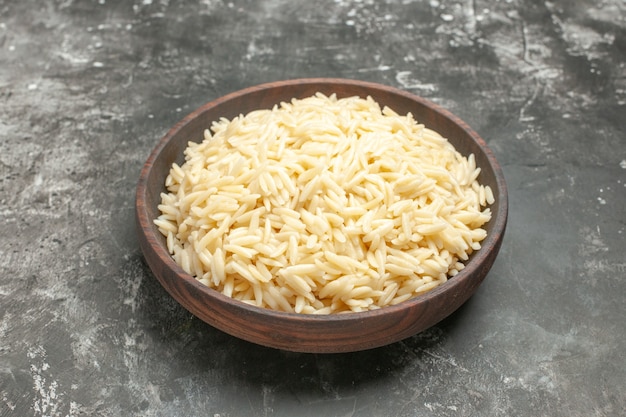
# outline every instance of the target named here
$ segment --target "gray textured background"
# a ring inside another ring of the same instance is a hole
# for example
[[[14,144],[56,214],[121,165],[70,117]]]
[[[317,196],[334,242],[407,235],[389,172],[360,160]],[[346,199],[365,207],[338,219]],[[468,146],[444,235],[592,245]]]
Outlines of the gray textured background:
[[[626,231],[626,4],[625,0],[525,1],[520,0],[254,1],[93,0],[21,1],[0,0],[0,399],[0,416],[551,416],[614,416],[626,414]],[[166,294],[143,263],[134,230],[134,190],[140,168],[156,141],[178,120],[203,103],[240,88],[268,81],[311,76],[356,78],[399,87],[435,101],[460,116],[485,138],[504,168],[510,191],[510,221],[501,254],[481,289],[459,312],[426,332],[390,346],[354,354],[320,355],[285,353],[240,341],[209,327],[182,309]]]

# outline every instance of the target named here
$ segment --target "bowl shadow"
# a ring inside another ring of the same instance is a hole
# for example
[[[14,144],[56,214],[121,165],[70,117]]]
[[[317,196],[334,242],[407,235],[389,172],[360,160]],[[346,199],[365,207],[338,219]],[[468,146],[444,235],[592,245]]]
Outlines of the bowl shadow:
[[[266,386],[288,391],[294,395],[322,398],[340,392],[359,390],[360,386],[372,384],[403,373],[405,369],[417,366],[432,366],[432,353],[444,351],[450,335],[464,325],[462,317],[472,303],[472,299],[437,324],[419,333],[388,345],[360,351],[337,353],[300,353],[268,347],[240,339],[213,327],[191,314],[173,299],[152,275],[148,266],[144,264],[145,275],[138,290],[139,303],[136,313],[151,342],[153,355],[167,358],[167,373],[169,381],[193,374],[205,375],[219,373],[219,379],[236,387],[248,387],[254,391]]]

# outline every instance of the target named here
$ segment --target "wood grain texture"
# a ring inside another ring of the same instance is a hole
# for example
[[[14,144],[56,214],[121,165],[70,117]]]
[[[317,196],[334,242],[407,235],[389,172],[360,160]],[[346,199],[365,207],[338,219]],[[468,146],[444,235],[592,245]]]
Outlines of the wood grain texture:
[[[506,184],[500,167],[482,138],[460,119],[433,103],[407,92],[378,84],[342,79],[297,79],[254,86],[225,96],[204,105],[176,124],[160,141],[148,158],[141,172],[136,191],[136,216],[140,245],[147,263],[158,280],[171,296],[193,314],[209,324],[231,335],[265,346],[291,351],[321,353],[351,352],[383,346],[406,338],[433,326],[459,308],[479,287],[494,262],[501,245],[507,221],[508,207]],[[165,191],[164,181],[173,162],[182,163],[184,149],[189,141],[202,141],[204,129],[220,117],[232,118],[256,109],[269,108],[283,101],[310,96],[317,92],[345,97],[357,95],[363,97],[370,96],[382,105],[387,105],[400,114],[412,113],[417,121],[442,134],[464,155],[474,153],[477,165],[482,169],[479,180],[493,189],[496,200],[491,207],[493,217],[486,227],[489,236],[482,242],[482,248],[471,256],[464,270],[444,284],[427,293],[400,304],[369,312],[322,316],[313,316],[279,312],[250,306],[225,296],[205,286],[186,273],[173,261],[166,248],[165,240],[152,222],[159,214],[160,193]]]

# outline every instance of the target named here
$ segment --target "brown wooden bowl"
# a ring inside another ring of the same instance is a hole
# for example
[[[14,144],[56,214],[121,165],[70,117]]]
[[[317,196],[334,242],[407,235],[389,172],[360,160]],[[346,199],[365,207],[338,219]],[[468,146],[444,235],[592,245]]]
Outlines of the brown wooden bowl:
[[[414,335],[436,324],[456,310],[478,289],[494,262],[502,242],[507,220],[508,205],[506,185],[500,166],[481,137],[457,117],[433,103],[404,91],[373,83],[341,79],[297,79],[254,86],[219,98],[204,105],[180,121],[161,139],[148,158],[141,172],[136,193],[136,215],[140,245],[148,265],[163,287],[183,306],[193,314],[210,325],[239,338],[265,346],[297,352],[330,353],[357,351],[383,346]],[[173,162],[182,163],[184,150],[189,141],[202,141],[204,130],[221,117],[232,118],[257,109],[270,108],[282,101],[311,96],[318,91],[328,95],[335,93],[339,98],[349,96],[370,96],[382,105],[387,105],[400,114],[412,113],[417,121],[442,134],[464,155],[475,154],[477,166],[481,167],[480,182],[492,188],[496,201],[491,207],[493,217],[486,226],[488,234],[479,251],[473,253],[463,270],[445,283],[427,293],[393,306],[366,312],[325,315],[321,316],[279,312],[249,305],[226,296],[204,285],[185,272],[174,262],[167,249],[165,240],[152,221],[159,215],[160,193],[165,191],[164,182]]]

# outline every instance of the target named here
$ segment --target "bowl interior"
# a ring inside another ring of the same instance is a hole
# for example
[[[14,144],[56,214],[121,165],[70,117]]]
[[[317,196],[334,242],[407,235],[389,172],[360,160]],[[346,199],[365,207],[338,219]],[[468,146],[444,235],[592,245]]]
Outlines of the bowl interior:
[[[302,352],[340,352],[360,350],[379,346],[403,339],[436,324],[455,310],[475,292],[490,268],[500,247],[507,219],[507,190],[501,170],[495,158],[482,139],[460,119],[431,102],[406,92],[377,84],[337,79],[304,79],[265,84],[230,94],[204,105],[180,121],[165,135],[152,152],[143,168],[137,188],[137,218],[140,243],[146,260],[156,277],[170,294],[187,309],[206,322],[232,335],[267,346]],[[485,227],[488,233],[480,250],[472,254],[464,270],[444,284],[427,293],[400,304],[373,311],[325,316],[310,316],[272,311],[247,305],[227,297],[201,284],[184,272],[169,256],[164,238],[152,222],[159,214],[160,193],[165,192],[164,181],[173,162],[184,162],[183,152],[189,141],[200,142],[203,138],[203,131],[222,116],[229,119],[256,109],[270,108],[283,101],[311,96],[317,92],[340,97],[356,96],[370,96],[379,103],[390,107],[400,114],[412,113],[416,120],[446,137],[462,155],[475,154],[477,166],[481,167],[480,182],[492,188],[496,201],[491,205],[492,219]]]

